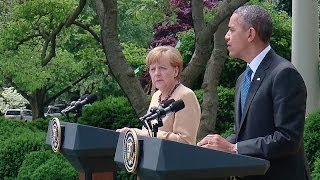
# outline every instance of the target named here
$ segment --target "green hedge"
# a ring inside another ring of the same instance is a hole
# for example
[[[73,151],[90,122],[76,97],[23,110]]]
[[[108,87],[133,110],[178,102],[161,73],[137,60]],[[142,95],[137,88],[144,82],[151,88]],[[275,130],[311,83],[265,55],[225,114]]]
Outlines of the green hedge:
[[[317,157],[314,163],[314,170],[312,172],[312,179],[315,180],[319,180],[320,178],[320,152],[318,152],[316,157]]]
[[[31,132],[27,130],[26,131],[15,137],[11,137],[11,138],[7,140],[2,142],[0,148],[0,177],[16,177],[18,173],[18,171],[26,155],[31,152],[34,151],[42,150],[47,148],[47,145],[45,145],[45,134],[41,132]]]
[[[311,170],[311,172],[314,168],[314,163],[317,156],[316,155],[317,153],[320,154],[320,129],[320,112],[316,112],[316,113],[309,114],[306,119],[304,134],[304,145],[308,162]]]
[[[64,157],[60,154],[53,153],[52,151],[35,151],[37,152],[32,152],[26,156],[25,160],[24,160],[19,172],[17,179],[18,180],[40,180],[44,179],[57,180],[74,180],[78,179],[79,175],[78,173]]]
[[[218,90],[218,105],[217,120],[215,130],[217,133],[221,134],[230,129],[232,126],[234,122],[234,101],[235,89],[233,88],[226,88],[219,86],[217,90]],[[203,101],[203,90],[196,90],[195,93],[197,97],[200,104],[201,105]]]
[[[5,141],[12,138],[12,137],[16,137],[23,133],[27,131],[34,132],[39,132],[39,130],[35,127],[29,124],[31,123],[27,122],[24,122],[16,120],[6,119],[3,117],[1,117],[0,120],[0,144],[1,144]]]
[[[123,97],[111,97],[111,96],[103,100],[92,104],[92,106],[88,106],[83,109],[82,117],[79,118],[79,123],[108,129],[115,129],[120,128],[125,126],[130,127],[141,127],[142,125],[129,102],[127,98]]]
[[[31,128],[35,128],[41,131],[46,132],[47,132],[48,127],[49,123],[49,122],[52,118],[43,119],[39,118],[40,119],[36,119],[32,121],[28,124]]]

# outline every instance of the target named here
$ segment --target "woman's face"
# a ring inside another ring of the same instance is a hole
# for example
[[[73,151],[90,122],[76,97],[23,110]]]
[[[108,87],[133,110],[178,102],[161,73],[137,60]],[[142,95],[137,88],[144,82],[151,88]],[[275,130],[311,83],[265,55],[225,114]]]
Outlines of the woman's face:
[[[162,92],[166,92],[171,90],[174,85],[175,85],[176,81],[175,77],[179,76],[178,75],[179,69],[178,67],[173,67],[170,63],[168,59],[161,57],[158,61],[152,64],[150,64],[149,69],[149,74],[150,74],[153,85]]]

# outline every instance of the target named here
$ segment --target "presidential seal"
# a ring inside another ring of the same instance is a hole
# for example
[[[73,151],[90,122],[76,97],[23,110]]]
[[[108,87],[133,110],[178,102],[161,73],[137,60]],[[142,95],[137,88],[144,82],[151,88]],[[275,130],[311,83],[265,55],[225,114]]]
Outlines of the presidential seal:
[[[61,129],[60,122],[58,118],[54,117],[51,121],[51,146],[53,151],[55,152],[59,152],[61,145]]]
[[[125,167],[128,172],[132,173],[136,172],[137,167],[138,163],[139,151],[139,143],[138,138],[136,133],[133,129],[129,129],[126,133],[124,137],[123,144],[123,158]]]

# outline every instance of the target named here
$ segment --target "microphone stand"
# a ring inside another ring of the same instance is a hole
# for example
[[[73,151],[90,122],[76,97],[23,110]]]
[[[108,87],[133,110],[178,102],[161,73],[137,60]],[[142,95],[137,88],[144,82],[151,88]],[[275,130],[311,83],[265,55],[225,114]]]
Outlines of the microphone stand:
[[[82,108],[81,107],[76,109],[75,110],[74,123],[77,123],[78,122],[78,118],[82,115]]]
[[[161,111],[158,111],[157,114],[157,119],[155,120],[151,120],[151,125],[152,137],[157,137],[158,128],[163,126]]]
[[[75,123],[79,122],[78,121],[78,119],[82,114],[82,108],[81,107],[79,108],[74,109],[75,114],[73,118],[74,118],[73,121]],[[65,112],[67,113],[62,113],[67,119],[68,122],[72,122],[70,120],[69,112]]]

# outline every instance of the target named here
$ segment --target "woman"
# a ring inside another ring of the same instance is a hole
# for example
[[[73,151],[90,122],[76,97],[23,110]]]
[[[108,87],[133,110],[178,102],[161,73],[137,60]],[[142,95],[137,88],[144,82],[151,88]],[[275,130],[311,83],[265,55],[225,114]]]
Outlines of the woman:
[[[179,100],[183,100],[186,107],[177,112],[168,114],[162,119],[164,126],[160,127],[157,133],[157,138],[165,139],[183,143],[195,145],[196,141],[196,137],[200,121],[201,110],[194,92],[180,83],[180,78],[183,67],[183,63],[182,58],[177,49],[170,46],[160,46],[151,50],[147,56],[146,62],[153,85],[157,90],[153,95],[149,106],[149,110],[153,107],[157,107],[164,102],[170,99]],[[141,129],[135,129],[138,135],[149,136],[148,132],[145,128]],[[127,127],[117,130],[117,132],[125,132],[129,129]]]

